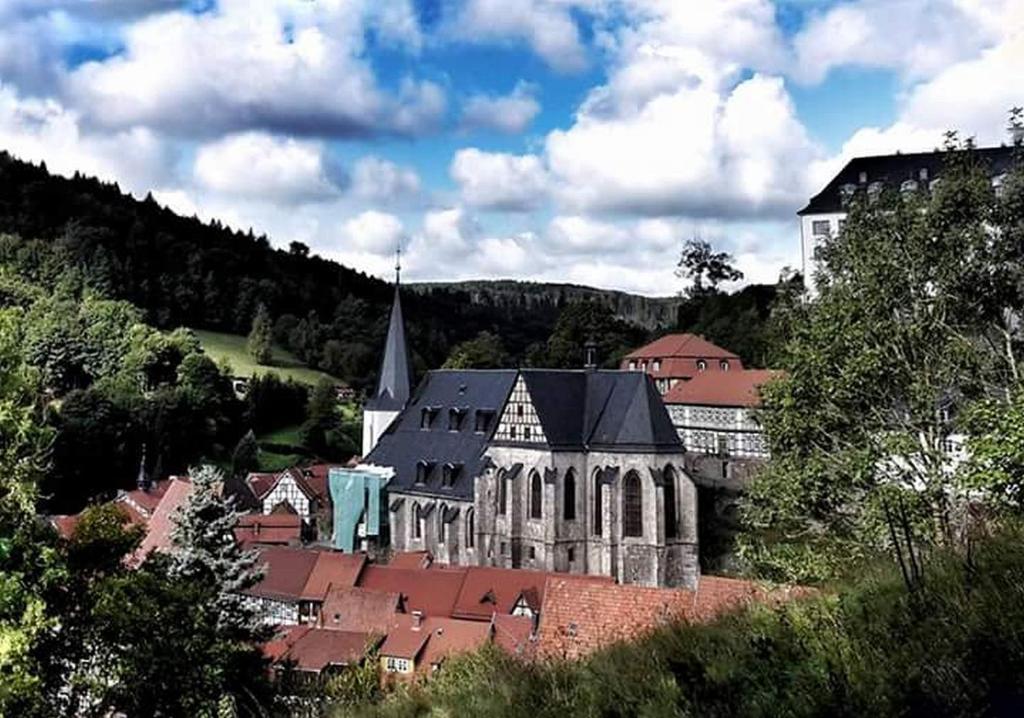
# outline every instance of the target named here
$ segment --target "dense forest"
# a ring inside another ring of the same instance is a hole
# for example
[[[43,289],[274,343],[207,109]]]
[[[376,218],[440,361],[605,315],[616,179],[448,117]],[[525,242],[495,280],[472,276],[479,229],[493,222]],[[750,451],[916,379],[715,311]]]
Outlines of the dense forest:
[[[261,304],[273,320],[274,339],[305,362],[365,390],[373,381],[393,290],[387,283],[315,255],[302,243],[292,243],[288,250],[274,249],[267,238],[175,214],[149,196],[140,202],[114,185],[79,175],[69,178],[51,175],[44,165],[32,165],[0,151],[0,233],[21,237],[21,242],[8,241],[0,261],[14,263],[25,278],[44,285],[76,280],[107,298],[124,300],[141,309],[146,322],[162,330],[185,326],[247,335]],[[751,365],[763,364],[766,351],[762,328],[774,295],[774,286],[750,287],[735,295],[720,293],[697,298],[650,299],[585,287],[483,283],[419,286],[404,306],[416,372],[443,365],[457,345],[487,333],[498,337],[510,363],[578,367],[583,355],[581,344],[549,354],[546,345],[566,307],[590,303],[586,328],[570,332],[581,341],[592,333],[601,345],[603,364],[614,366],[622,352],[660,332],[675,329],[699,332],[737,352]]]

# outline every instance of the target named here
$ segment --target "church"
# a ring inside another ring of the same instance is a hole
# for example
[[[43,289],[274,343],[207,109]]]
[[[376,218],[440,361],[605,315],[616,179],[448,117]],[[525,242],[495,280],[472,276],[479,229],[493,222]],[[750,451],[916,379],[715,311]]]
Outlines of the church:
[[[684,470],[684,449],[652,379],[644,372],[597,370],[590,358],[580,370],[440,370],[428,372],[414,392],[410,390],[408,356],[397,283],[378,388],[366,405],[364,415],[364,465],[390,474],[386,490],[386,519],[390,548],[396,552],[429,550],[440,563],[517,568],[608,576],[621,582],[653,586],[694,586],[699,574],[695,485]]]

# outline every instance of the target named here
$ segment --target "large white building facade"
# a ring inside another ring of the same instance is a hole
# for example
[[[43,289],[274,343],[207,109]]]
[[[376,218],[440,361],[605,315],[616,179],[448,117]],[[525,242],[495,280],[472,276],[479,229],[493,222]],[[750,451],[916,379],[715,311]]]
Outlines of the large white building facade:
[[[811,294],[815,292],[816,251],[828,237],[836,235],[842,230],[850,201],[859,194],[867,197],[869,201],[884,191],[915,192],[929,192],[940,182],[947,152],[927,152],[853,158],[798,214],[800,223],[802,270],[805,284]],[[993,186],[998,190],[1012,165],[1014,146],[974,149],[979,161],[987,168]]]

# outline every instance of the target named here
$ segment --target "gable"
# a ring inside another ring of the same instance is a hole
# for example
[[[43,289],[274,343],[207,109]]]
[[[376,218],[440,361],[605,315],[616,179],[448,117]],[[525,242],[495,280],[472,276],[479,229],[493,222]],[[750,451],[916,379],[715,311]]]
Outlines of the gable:
[[[507,401],[494,437],[495,441],[505,442],[539,444],[546,444],[547,440],[536,408],[523,376],[519,374]]]

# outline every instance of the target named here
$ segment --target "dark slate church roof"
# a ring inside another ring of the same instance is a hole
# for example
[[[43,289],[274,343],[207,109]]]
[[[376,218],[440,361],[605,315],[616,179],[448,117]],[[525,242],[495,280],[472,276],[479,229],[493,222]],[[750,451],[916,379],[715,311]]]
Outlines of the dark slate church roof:
[[[443,370],[431,372],[425,377],[405,411],[394,421],[364,461],[394,468],[396,473],[389,486],[391,490],[471,500],[473,493],[473,478],[483,470],[484,457],[519,372],[512,370],[490,370],[472,371]],[[683,451],[680,441],[653,382],[646,373],[623,371],[521,370],[550,448],[558,450]],[[443,486],[443,464],[451,463],[459,467],[451,487]],[[459,429],[449,430],[449,410],[465,410]],[[477,411],[485,412],[490,418],[485,430],[477,432]],[[425,481],[417,484],[418,466],[423,461],[429,469]],[[424,409],[435,412],[428,429],[421,426]],[[536,448],[537,444],[521,444]]]
[[[366,403],[366,408],[384,410],[400,410],[408,401],[410,394],[410,373],[401,306],[399,288],[396,283],[395,293],[377,391]]]
[[[819,194],[813,197],[807,205],[797,215],[845,212],[841,188],[845,185],[854,185],[861,189],[875,182],[882,182],[888,189],[899,189],[903,181],[910,180],[926,183],[942,175],[948,152],[935,151],[927,153],[916,153],[861,157],[850,160]],[[1009,146],[980,148],[973,150],[980,161],[987,166],[991,177],[1009,171],[1012,164],[1014,148]],[[921,170],[926,170],[926,176],[922,181]],[[860,182],[862,173],[866,179],[865,183]]]

